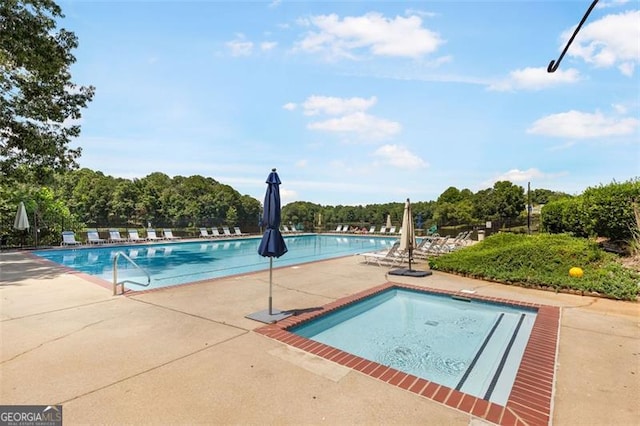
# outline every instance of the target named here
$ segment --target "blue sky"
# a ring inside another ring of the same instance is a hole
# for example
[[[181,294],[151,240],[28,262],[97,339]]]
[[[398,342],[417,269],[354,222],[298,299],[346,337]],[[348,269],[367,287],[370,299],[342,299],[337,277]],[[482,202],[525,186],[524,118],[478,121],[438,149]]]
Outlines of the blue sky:
[[[640,177],[640,2],[600,0],[554,75],[545,71],[550,61],[557,58],[591,1],[368,1],[314,2],[292,1],[107,1],[67,0],[58,2],[66,16],[59,25],[76,33],[80,43],[72,71],[75,83],[96,86],[96,96],[81,118],[82,134],[73,144],[84,148],[79,164],[115,177],[136,178],[158,171],[171,176],[205,175],[261,200],[269,171],[275,166],[280,174],[283,202],[308,201],[325,205],[345,205],[434,200],[449,186],[476,191],[491,187],[497,180],[578,194],[588,187]]]

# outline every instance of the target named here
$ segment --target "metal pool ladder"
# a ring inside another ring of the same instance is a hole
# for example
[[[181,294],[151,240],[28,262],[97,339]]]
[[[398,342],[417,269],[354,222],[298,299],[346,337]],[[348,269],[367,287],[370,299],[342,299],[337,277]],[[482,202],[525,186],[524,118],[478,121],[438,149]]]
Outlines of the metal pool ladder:
[[[124,284],[127,283],[143,286],[145,287],[150,285],[151,278],[149,273],[145,269],[141,267],[122,251],[120,251],[115,254],[113,262],[113,296],[117,295],[117,287],[120,283],[122,290],[122,294],[124,294]],[[125,280],[119,283],[117,280],[117,263],[120,256],[124,257],[127,260],[133,265],[144,273],[147,277],[147,284],[137,282],[135,281]]]

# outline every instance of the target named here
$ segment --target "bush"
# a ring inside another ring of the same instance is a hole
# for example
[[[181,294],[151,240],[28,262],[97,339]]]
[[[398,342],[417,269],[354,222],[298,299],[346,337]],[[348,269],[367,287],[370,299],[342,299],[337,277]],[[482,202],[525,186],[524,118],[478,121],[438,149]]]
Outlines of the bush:
[[[509,284],[513,283],[534,287],[550,287],[557,290],[568,289],[583,292],[592,292],[618,299],[635,300],[639,293],[640,274],[625,268],[616,261],[616,256],[605,252],[594,242],[564,234],[550,234],[526,235],[506,233],[498,233],[477,244],[430,260],[431,269],[458,273],[470,276]],[[580,278],[569,277],[569,268],[578,266],[584,270],[584,276]]]
[[[632,231],[635,220],[633,210],[633,201],[640,201],[640,180],[636,179],[622,183],[618,183],[588,188],[581,196],[553,201],[544,206],[541,213],[541,224],[543,231],[557,233],[569,232],[576,236],[599,236],[607,238],[613,241],[630,241],[633,237]]]

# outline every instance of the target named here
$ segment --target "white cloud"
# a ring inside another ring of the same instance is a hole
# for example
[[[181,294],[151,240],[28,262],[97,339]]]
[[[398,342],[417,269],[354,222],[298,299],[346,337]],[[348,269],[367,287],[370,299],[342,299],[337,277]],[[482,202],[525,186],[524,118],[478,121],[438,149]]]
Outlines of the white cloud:
[[[495,177],[493,183],[500,181],[509,181],[514,183],[531,181],[533,179],[539,179],[545,176],[541,171],[535,168],[530,168],[526,170],[513,169]]]
[[[281,4],[281,0],[274,0],[267,6],[270,8],[276,8]]]
[[[423,10],[413,9],[406,9],[404,14],[408,16],[415,15],[423,17],[432,18],[438,16],[438,14],[434,12],[422,11]]]
[[[528,67],[510,72],[509,77],[496,83],[491,84],[487,89],[498,91],[508,91],[520,89],[527,90],[539,90],[558,85],[574,83],[580,80],[579,72],[575,69],[571,68],[566,70],[560,69],[553,73],[549,73],[546,68],[541,67],[537,68]]]
[[[232,56],[247,56],[251,55],[253,48],[253,42],[245,40],[244,34],[238,34],[235,40],[230,41],[226,43],[227,48],[229,48]]]
[[[308,126],[309,129],[333,132],[358,134],[356,135],[374,140],[380,140],[395,135],[401,131],[401,125],[396,122],[380,118],[361,112],[355,113],[323,121],[312,122]]]
[[[435,52],[443,42],[438,34],[422,27],[422,19],[416,15],[405,17],[388,18],[379,13],[371,12],[357,18],[348,16],[341,19],[337,14],[313,16],[299,23],[312,29],[295,45],[296,50],[312,53],[323,53],[329,58],[346,58],[355,59],[358,55],[366,52],[376,56],[407,57],[416,58]]]
[[[628,111],[627,107],[625,105],[619,104],[613,104],[612,106],[615,111],[620,114],[626,114]]]
[[[356,97],[350,98],[342,98],[322,96],[311,96],[303,103],[304,113],[306,115],[316,115],[320,114],[335,115],[340,115],[365,111],[377,103],[377,98],[374,96],[368,99]]]
[[[292,102],[289,102],[284,105],[283,104],[283,109],[285,109],[291,111],[295,110],[297,107],[297,105],[296,104]]]
[[[632,76],[635,68],[640,62],[640,24],[640,9],[621,13],[608,15],[583,27],[568,51],[569,56],[577,57],[597,67],[607,68],[617,66],[623,75]],[[573,28],[562,33],[562,40],[568,40],[573,32]]]
[[[379,158],[384,163],[399,168],[413,170],[428,167],[428,164],[422,159],[405,148],[394,144],[395,145],[384,145],[378,148],[373,154],[375,156]]]
[[[262,42],[260,45],[261,50],[266,51],[272,50],[273,49],[277,46],[277,42]]]
[[[534,122],[531,127],[527,129],[527,133],[546,136],[581,139],[629,135],[636,131],[640,124],[640,120],[633,118],[622,118],[608,117],[599,112],[593,113],[587,113],[573,110],[567,112],[549,115]]]
[[[286,205],[287,203],[295,201],[299,199],[298,193],[294,190],[287,189],[281,186],[280,189],[280,193],[281,201],[282,205]]]
[[[295,167],[300,168],[306,168],[308,164],[308,160],[304,159],[302,160],[300,160],[295,163]]]
[[[613,1],[605,2],[599,2],[596,7],[596,8],[600,9],[603,9],[611,7],[617,7],[625,5],[629,3],[629,0],[611,0]]]
[[[526,170],[512,169],[506,172],[493,177],[487,181],[483,183],[483,187],[492,187],[496,182],[503,181],[508,181],[522,186],[526,188],[526,183],[533,181],[541,182],[556,179],[567,174],[566,172],[552,173],[545,173],[536,168],[530,168]]]

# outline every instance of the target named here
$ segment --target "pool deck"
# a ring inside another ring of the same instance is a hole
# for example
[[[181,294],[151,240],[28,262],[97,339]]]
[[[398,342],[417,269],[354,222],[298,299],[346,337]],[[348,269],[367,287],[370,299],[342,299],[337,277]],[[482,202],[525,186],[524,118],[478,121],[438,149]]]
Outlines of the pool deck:
[[[280,342],[255,331],[265,326],[244,316],[268,307],[268,271],[124,296],[112,296],[110,289],[23,252],[0,253],[0,405],[63,404],[64,424],[420,424],[475,425],[492,424],[483,416],[476,416]],[[636,425],[640,423],[640,304],[513,287],[435,272],[432,276],[421,278],[390,276],[387,268],[363,264],[361,256],[348,257],[274,270],[273,305],[278,309],[308,311],[391,281],[445,291],[476,290],[476,295],[560,307],[560,323],[551,422],[557,425]]]

